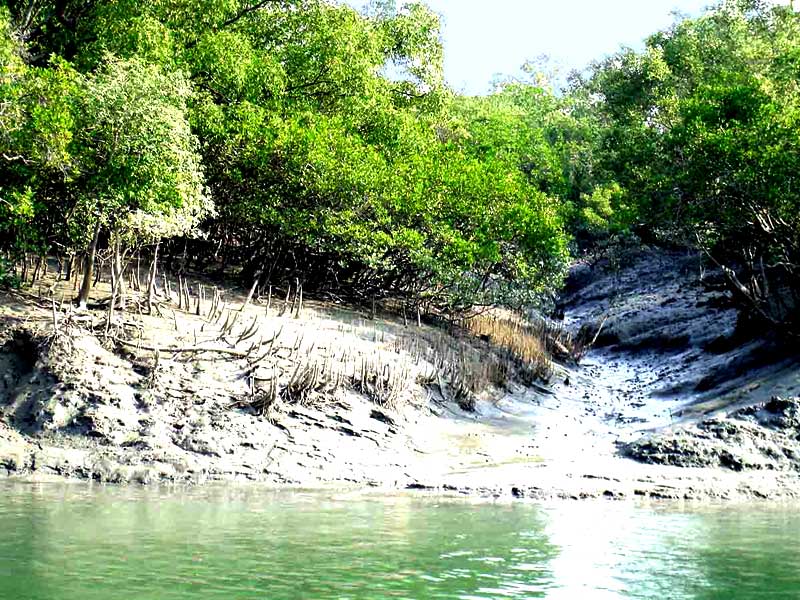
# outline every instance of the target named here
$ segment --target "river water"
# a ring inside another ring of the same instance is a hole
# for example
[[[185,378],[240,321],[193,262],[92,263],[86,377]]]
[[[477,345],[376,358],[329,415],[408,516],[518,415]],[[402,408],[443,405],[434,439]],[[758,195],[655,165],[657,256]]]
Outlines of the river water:
[[[496,504],[414,496],[370,496],[333,492],[270,492],[250,487],[215,487],[180,491],[0,481],[0,600],[174,599],[338,599],[651,598],[662,600],[689,598],[800,598],[800,509],[758,504],[714,507],[598,501],[538,504],[516,503]]]

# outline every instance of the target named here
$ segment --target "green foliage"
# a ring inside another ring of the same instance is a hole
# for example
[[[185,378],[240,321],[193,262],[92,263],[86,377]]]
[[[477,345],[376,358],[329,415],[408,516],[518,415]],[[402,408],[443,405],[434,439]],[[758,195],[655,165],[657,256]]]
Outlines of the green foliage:
[[[0,288],[17,288],[20,284],[19,278],[13,273],[13,266],[7,261],[1,258],[0,259]]]
[[[185,114],[192,91],[186,78],[178,72],[169,73],[140,59],[120,60],[109,57],[97,73],[86,79],[78,105],[79,114],[86,119],[77,126],[74,152],[78,159],[80,187],[77,194],[81,205],[90,214],[94,214],[110,228],[148,239],[155,239],[190,233],[211,210],[212,206],[205,194],[197,141],[191,131]]]
[[[301,279],[308,288],[366,297],[391,294],[457,311],[473,304],[530,305],[559,284],[570,254],[632,233],[698,244],[719,260],[743,266],[744,292],[763,313],[775,288],[793,288],[800,257],[800,87],[800,18],[792,9],[743,0],[727,0],[698,19],[680,21],[649,39],[643,52],[625,50],[595,65],[584,82],[578,77],[568,94],[555,94],[534,63],[525,66],[530,81],[505,81],[490,96],[474,98],[455,95],[443,85],[441,23],[425,4],[374,0],[363,16],[343,3],[326,0],[174,0],[98,2],[38,0],[2,4],[0,21],[0,248],[11,256],[53,250],[83,251],[98,222],[108,237],[138,245],[180,236],[183,248],[203,229],[207,240],[193,242],[198,260],[273,284]]]
[[[620,198],[623,191],[617,182],[603,186],[599,186],[594,189],[591,194],[581,194],[581,208],[577,208],[574,217],[574,226],[584,237],[592,239],[605,238],[615,231],[615,214],[619,212],[622,204]]]
[[[595,181],[576,182],[573,155],[591,144],[564,100],[536,86],[511,85],[489,98],[457,98],[443,85],[441,28],[438,16],[421,3],[379,2],[364,16],[344,4],[320,0],[246,2],[242,0],[157,0],[153,2],[66,2],[28,15],[20,3],[12,3],[2,23],[0,100],[10,109],[0,113],[2,154],[19,160],[1,159],[0,246],[9,251],[86,248],[97,221],[115,239],[135,244],[194,234],[201,224],[209,241],[195,243],[199,259],[222,255],[220,268],[235,267],[244,279],[304,280],[308,287],[366,296],[394,294],[459,310],[474,303],[519,305],[534,302],[558,282],[568,258],[565,224],[571,217],[564,200],[593,192]]]
[[[18,74],[23,65],[21,58],[19,54],[21,49],[15,41],[13,37],[13,32],[10,20],[10,15],[8,11],[5,7],[0,7],[0,67],[2,67],[2,76],[4,81]]]
[[[626,203],[632,220],[659,235],[700,245],[717,260],[734,266],[739,276],[730,271],[733,288],[764,316],[776,321],[790,319],[797,297],[796,270],[800,260],[800,189],[796,175],[800,166],[800,16],[789,7],[773,7],[762,3],[727,1],[698,19],[679,22],[671,29],[651,37],[644,53],[624,52],[597,66],[588,87],[600,100],[596,106],[605,123],[602,164],[623,187],[617,203]],[[784,288],[781,299],[776,299],[777,288]]]
[[[404,74],[409,77],[399,86],[399,91],[414,95],[424,91],[431,91],[441,87],[443,78],[443,54],[441,40],[441,26],[438,16],[422,3],[415,2],[403,6],[402,10],[380,21],[379,26],[383,36],[384,52],[393,67],[399,70],[398,76]]]

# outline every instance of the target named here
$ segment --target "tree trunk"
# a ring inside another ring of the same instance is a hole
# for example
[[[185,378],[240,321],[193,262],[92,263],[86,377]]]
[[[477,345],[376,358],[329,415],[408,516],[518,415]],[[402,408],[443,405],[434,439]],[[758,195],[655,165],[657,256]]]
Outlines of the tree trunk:
[[[124,268],[124,259],[120,241],[116,239],[113,246],[113,253],[112,274],[114,282],[114,294],[118,300],[120,310],[124,312],[126,309],[126,304]]]
[[[34,259],[34,265],[35,265],[33,273],[31,280],[31,284],[35,283],[40,277],[40,274],[42,262],[41,256]]]
[[[259,270],[255,276],[254,282],[249,292],[245,302],[241,307],[240,312],[244,312],[244,311],[250,303],[252,299],[256,289],[258,287],[261,274]]]
[[[96,223],[92,241],[85,255],[83,278],[77,301],[80,309],[85,310],[87,306],[92,280],[93,272],[96,259],[97,248],[99,241],[101,226],[99,219]]]
[[[141,267],[141,252],[138,252],[137,254],[135,275],[134,278],[135,291],[140,293],[141,289],[140,273]]]
[[[152,314],[152,304],[154,299],[157,274],[158,254],[160,243],[159,241],[155,246],[149,277],[146,305],[148,314]]]
[[[108,336],[113,319],[114,313],[116,306],[117,293],[120,285],[120,278],[116,274],[115,266],[112,263],[112,293],[108,311],[106,318],[105,335]]]
[[[66,264],[64,275],[64,281],[69,281],[72,279],[72,275],[74,258],[74,254],[70,253],[67,259]]]
[[[93,282],[92,287],[96,287],[99,283],[101,278],[103,268],[103,264],[102,263],[98,265],[95,265],[94,274],[94,278]]]

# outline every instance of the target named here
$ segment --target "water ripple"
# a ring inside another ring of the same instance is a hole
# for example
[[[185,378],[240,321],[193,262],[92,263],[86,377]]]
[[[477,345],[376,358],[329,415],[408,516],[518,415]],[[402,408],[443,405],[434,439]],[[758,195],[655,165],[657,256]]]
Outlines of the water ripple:
[[[341,498],[328,494],[281,494],[245,488],[204,489],[180,492],[71,485],[1,483],[0,488],[0,600],[50,600],[232,598],[245,600],[429,598],[476,600],[536,598],[797,598],[800,587],[800,512],[797,508],[727,507],[690,510],[680,506],[645,507],[622,503],[574,503],[545,505],[481,505],[408,498]]]

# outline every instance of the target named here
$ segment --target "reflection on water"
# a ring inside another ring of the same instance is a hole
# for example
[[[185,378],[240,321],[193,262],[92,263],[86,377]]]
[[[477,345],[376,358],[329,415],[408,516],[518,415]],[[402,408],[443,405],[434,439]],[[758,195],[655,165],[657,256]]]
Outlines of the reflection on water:
[[[130,488],[1,482],[0,487],[0,598],[26,600],[222,598],[275,600],[316,598],[450,598],[471,599],[510,598],[800,598],[800,509],[782,509],[761,505],[688,509],[673,505],[645,506],[611,502],[494,505],[408,497],[368,497],[339,494],[272,493],[250,488],[216,488],[175,492]]]

